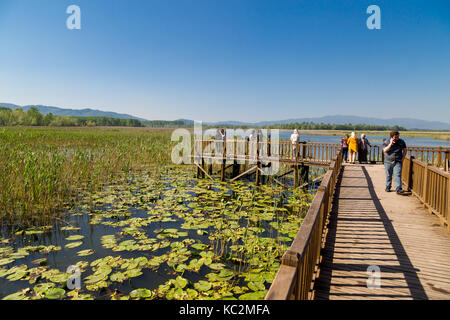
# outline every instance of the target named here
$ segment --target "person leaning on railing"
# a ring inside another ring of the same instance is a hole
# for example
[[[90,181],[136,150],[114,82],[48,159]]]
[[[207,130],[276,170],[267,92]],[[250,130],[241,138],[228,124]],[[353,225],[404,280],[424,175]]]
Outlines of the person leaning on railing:
[[[403,140],[399,138],[399,131],[392,131],[390,134],[390,140],[384,140],[384,146],[383,150],[384,154],[384,164],[386,171],[386,187],[385,191],[390,193],[392,184],[392,175],[394,175],[394,179],[396,184],[396,190],[397,194],[403,194],[402,183],[401,178],[403,161],[405,157],[407,152],[407,148],[406,144]]]

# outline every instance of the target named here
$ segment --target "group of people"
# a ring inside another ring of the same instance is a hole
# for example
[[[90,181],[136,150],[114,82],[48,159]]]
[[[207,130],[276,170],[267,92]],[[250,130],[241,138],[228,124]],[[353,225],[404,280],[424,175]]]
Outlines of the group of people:
[[[383,141],[384,164],[385,168],[386,184],[385,192],[390,192],[392,187],[392,180],[394,179],[396,186],[396,193],[402,195],[406,195],[402,188],[402,182],[401,178],[403,161],[407,153],[407,147],[405,141],[399,138],[400,134],[398,131],[390,131],[390,138]],[[341,139],[343,155],[344,161],[355,165],[356,155],[358,152],[358,159],[360,163],[368,162],[367,156],[369,148],[371,145],[365,134],[361,134],[359,139],[353,131],[350,136],[346,135]],[[298,130],[296,128],[290,138],[294,149],[300,138]]]
[[[355,165],[356,158],[356,154],[358,154],[358,160],[360,163],[367,162],[368,148],[371,145],[367,138],[365,134],[361,134],[360,140],[353,131],[350,136],[350,137],[346,134],[341,140],[344,161]]]
[[[399,194],[403,194],[401,179],[402,165],[407,151],[406,143],[398,137],[400,135],[398,131],[392,131],[390,134],[390,139],[385,139],[383,144],[384,162],[386,173],[386,192],[390,192],[392,185],[392,178],[393,176],[396,184],[396,192]],[[358,154],[358,161],[361,163],[368,162],[367,155],[371,145],[365,134],[361,134],[359,139],[353,131],[350,136],[346,135],[340,139],[341,141],[344,161],[351,164],[355,164],[356,158],[356,154]],[[297,146],[300,141],[300,135],[297,129],[295,129],[290,138],[292,145],[294,157],[299,150],[297,150]],[[222,129],[217,131],[216,137],[216,141],[226,141],[226,131]],[[262,135],[261,131],[252,130],[248,141],[258,140]],[[217,149],[221,149],[220,145]]]

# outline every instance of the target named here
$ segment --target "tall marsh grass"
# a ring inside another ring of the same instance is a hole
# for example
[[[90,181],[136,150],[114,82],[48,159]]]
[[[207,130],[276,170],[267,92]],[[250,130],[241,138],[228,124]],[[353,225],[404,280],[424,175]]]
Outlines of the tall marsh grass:
[[[94,190],[107,183],[113,182],[117,177],[126,177],[131,170],[148,169],[159,170],[160,166],[170,161],[170,130],[162,130],[143,128],[41,128],[13,127],[11,128],[0,128],[0,219],[8,218],[19,223],[29,224],[51,216],[60,211],[81,190]]]

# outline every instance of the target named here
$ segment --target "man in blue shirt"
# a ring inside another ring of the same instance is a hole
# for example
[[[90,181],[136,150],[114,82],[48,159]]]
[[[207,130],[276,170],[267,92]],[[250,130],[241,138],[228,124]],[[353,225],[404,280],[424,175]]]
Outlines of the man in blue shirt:
[[[392,175],[394,175],[394,179],[396,184],[396,190],[397,194],[403,194],[401,178],[402,168],[402,164],[407,152],[406,144],[403,140],[399,138],[399,131],[392,131],[390,134],[390,140],[385,140],[383,144],[384,146],[383,152],[384,154],[384,163],[386,171],[386,192],[390,192],[392,184]]]

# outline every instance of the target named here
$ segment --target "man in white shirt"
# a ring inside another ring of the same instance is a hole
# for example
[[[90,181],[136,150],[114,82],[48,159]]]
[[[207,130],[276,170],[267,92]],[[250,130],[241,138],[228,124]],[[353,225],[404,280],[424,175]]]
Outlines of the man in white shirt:
[[[295,129],[293,133],[290,138],[290,139],[292,143],[293,150],[292,154],[293,158],[295,158],[297,154],[298,150],[297,149],[297,144],[298,144],[300,140],[300,136],[297,129]]]

